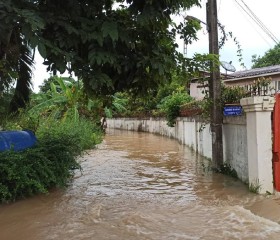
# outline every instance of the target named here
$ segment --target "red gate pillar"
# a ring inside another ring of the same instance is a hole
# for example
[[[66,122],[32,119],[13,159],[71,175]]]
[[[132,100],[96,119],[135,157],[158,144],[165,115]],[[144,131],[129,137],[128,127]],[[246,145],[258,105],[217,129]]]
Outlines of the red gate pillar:
[[[274,182],[274,186],[276,191],[280,191],[280,95],[279,93],[275,95],[275,100],[276,100],[274,108],[273,119],[273,170]]]

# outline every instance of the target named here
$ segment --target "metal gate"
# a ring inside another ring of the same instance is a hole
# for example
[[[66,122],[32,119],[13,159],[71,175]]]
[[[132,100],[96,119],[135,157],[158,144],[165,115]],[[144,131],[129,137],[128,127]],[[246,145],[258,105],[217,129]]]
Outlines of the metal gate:
[[[276,191],[280,191],[280,95],[278,92],[275,96],[275,100],[276,100],[274,108],[273,117],[273,163],[273,170],[274,182],[274,186]]]

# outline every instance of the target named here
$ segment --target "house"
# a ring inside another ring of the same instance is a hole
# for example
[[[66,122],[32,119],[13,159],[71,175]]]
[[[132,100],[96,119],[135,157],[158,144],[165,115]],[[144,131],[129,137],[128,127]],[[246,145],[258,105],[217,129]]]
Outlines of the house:
[[[208,80],[210,76],[210,73],[205,71],[200,71],[196,77],[191,79],[189,86],[190,96],[191,96],[197,100],[202,100],[204,97],[206,93],[207,90],[208,92]],[[222,73],[221,74],[221,78],[226,78],[227,75]]]
[[[190,95],[192,97],[196,99],[197,100],[201,100],[204,98],[205,94],[205,90],[209,89],[208,88],[208,83],[207,81],[210,75],[209,72],[201,71],[200,71],[196,77],[191,79],[189,87]]]
[[[221,78],[223,82],[226,86],[242,86],[249,90],[255,82],[259,79],[264,79],[262,78],[268,79],[271,81],[267,89],[267,95],[276,94],[274,93],[280,91],[280,65],[276,65],[272,66],[252,69],[248,70],[239,71],[229,74],[221,74]],[[207,91],[208,87],[206,83],[209,77],[209,72],[208,74],[204,72],[203,77],[199,78],[195,78],[191,80],[190,87],[190,95],[196,99],[201,101],[205,95],[205,90]]]
[[[252,69],[248,70],[240,71],[228,75],[228,78],[224,79],[223,81],[226,86],[241,86],[248,87],[258,80],[259,79],[270,79],[271,83],[270,82],[269,88],[270,94],[274,94],[276,92],[280,90],[280,65],[275,65],[273,66],[265,67]]]

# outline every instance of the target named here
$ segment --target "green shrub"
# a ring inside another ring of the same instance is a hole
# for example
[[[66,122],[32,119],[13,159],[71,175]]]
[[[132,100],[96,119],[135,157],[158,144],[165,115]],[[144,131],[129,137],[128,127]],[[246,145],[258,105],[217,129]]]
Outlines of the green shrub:
[[[71,175],[73,170],[79,168],[79,166],[74,157],[68,150],[68,146],[64,143],[60,143],[50,140],[48,145],[46,146],[47,141],[40,143],[33,148],[27,149],[21,152],[7,151],[0,153],[0,198],[2,202],[12,201],[38,193],[46,193],[49,188],[57,186],[65,186]]]
[[[227,103],[230,104],[237,103],[239,104],[241,98],[247,97],[248,96],[248,92],[243,88],[245,87],[237,86],[224,86],[223,84],[221,98],[222,106]]]
[[[96,144],[101,142],[102,138],[102,132],[99,127],[92,124],[89,120],[82,118],[81,117],[78,121],[67,119],[65,121],[61,121],[52,119],[47,119],[41,122],[41,126],[37,129],[36,134],[37,138],[42,140],[50,138],[55,141],[64,140],[71,141],[73,142],[68,144],[70,145],[74,154],[80,154],[83,150],[93,148]]]
[[[7,202],[39,193],[46,193],[51,187],[62,187],[66,186],[75,170],[80,168],[80,164],[76,161],[76,157],[84,150],[93,147],[102,140],[102,135],[100,130],[85,119],[81,119],[78,121],[72,121],[68,120],[63,122],[52,120],[44,120],[37,130],[38,143],[33,147],[19,152],[9,151],[0,152],[0,202]]]
[[[168,96],[163,99],[160,104],[159,107],[162,112],[166,114],[167,124],[168,126],[172,127],[174,126],[176,122],[176,118],[179,116],[180,112],[180,106],[184,104],[191,101],[193,99],[187,93],[183,91],[184,92],[176,92],[171,95]]]

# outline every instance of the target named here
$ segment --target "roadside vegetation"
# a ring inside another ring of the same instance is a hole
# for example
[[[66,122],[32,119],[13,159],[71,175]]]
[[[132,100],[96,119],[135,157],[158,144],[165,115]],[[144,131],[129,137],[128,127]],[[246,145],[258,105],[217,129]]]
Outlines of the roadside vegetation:
[[[75,170],[80,168],[77,158],[84,150],[92,148],[102,140],[103,132],[100,125],[100,117],[166,117],[168,126],[175,126],[177,116],[186,116],[186,110],[190,116],[207,113],[207,99],[200,101],[195,101],[188,93],[188,79],[183,73],[173,72],[170,84],[164,84],[143,94],[136,94],[130,91],[117,92],[113,95],[89,97],[85,92],[83,82],[72,79],[53,76],[46,80],[40,88],[40,92],[31,94],[29,103],[25,109],[21,109],[15,114],[8,114],[8,101],[0,103],[2,112],[1,125],[3,130],[16,130],[29,129],[35,133],[38,141],[34,147],[18,152],[11,150],[0,153],[0,196],[1,202],[8,202],[39,193],[45,193],[53,187],[65,187],[69,182]],[[226,89],[224,98],[234,97],[236,102],[236,92],[242,91],[237,89]],[[11,87],[9,91],[5,92],[8,100],[12,95],[13,91]]]
[[[0,124],[3,130],[17,130],[28,129],[34,132],[38,140],[37,144],[32,148],[17,152],[11,150],[0,153],[0,196],[1,202],[7,202],[22,198],[38,193],[46,193],[50,188],[67,186],[75,170],[80,168],[77,158],[84,150],[93,148],[97,144],[101,142],[103,133],[100,121],[101,117],[166,117],[168,126],[174,127],[177,117],[194,116],[199,115],[205,122],[209,121],[211,103],[208,97],[207,91],[204,99],[199,101],[195,100],[188,94],[189,84],[188,78],[181,72],[173,72],[170,84],[164,84],[143,94],[136,94],[130,91],[119,91],[112,95],[89,97],[85,92],[84,83],[71,78],[51,77],[44,82],[37,94],[31,94],[29,103],[25,109],[21,109],[15,114],[8,114],[8,101],[1,102],[2,119]],[[225,103],[238,103],[242,97],[246,97],[249,93],[240,87],[230,87],[222,86],[221,110]],[[261,79],[253,85],[253,90],[257,91],[259,85],[266,87],[270,80]],[[10,99],[13,92],[12,87],[10,91],[5,92],[5,96]]]
[[[114,95],[113,101],[113,105],[115,104],[119,106],[105,116],[109,117],[165,117],[167,121],[167,125],[173,127],[175,126],[177,117],[185,117],[200,116],[201,121],[210,122],[210,109],[212,105],[206,86],[204,90],[205,96],[202,100],[196,100],[189,95],[189,79],[177,74],[173,73],[171,83],[167,85],[163,85],[154,91],[148,92],[144,95],[136,96],[132,95],[128,92],[119,92]],[[237,86],[229,87],[222,84],[222,93],[220,103],[220,108],[222,112],[224,104],[238,104],[241,98],[249,96],[250,92],[243,87]],[[251,85],[254,91],[256,91],[262,86],[266,86],[269,81],[267,80],[261,80]]]
[[[34,131],[37,138],[37,142],[35,146],[21,151],[14,151],[11,149],[0,153],[0,202],[9,202],[36,194],[41,193],[47,193],[51,188],[58,187],[65,187],[70,182],[75,170],[80,169],[80,165],[77,159],[85,150],[94,148],[96,144],[100,143],[102,139],[103,133],[98,123],[98,116],[95,111],[90,111],[92,106],[82,93],[82,86],[76,87],[77,82],[61,78],[55,77],[50,80],[50,88],[32,95],[29,106],[25,109],[21,109],[19,113],[15,115],[8,115],[2,120],[1,125],[4,130],[17,130],[28,129]]]
[[[56,1],[1,1],[0,6],[1,17],[0,56],[0,125],[3,130],[14,130],[29,129],[35,132],[39,143],[32,148],[19,152],[10,151],[2,152],[0,158],[0,198],[2,202],[11,201],[41,192],[46,192],[50,187],[65,186],[70,179],[74,169],[80,168],[75,158],[86,149],[94,147],[96,143],[100,142],[103,135],[99,119],[119,115],[152,112],[159,115],[166,114],[170,117],[170,125],[178,111],[178,106],[191,99],[183,90],[186,85],[173,86],[172,74],[176,71],[185,76],[204,68],[209,61],[215,59],[215,56],[196,54],[191,60],[178,51],[177,37],[182,38],[188,45],[197,39],[196,32],[201,28],[198,21],[185,19],[177,24],[170,17],[194,6],[200,6],[199,0],[169,1],[105,1],[64,1],[63,4]],[[40,54],[47,71],[54,75],[67,72],[76,75],[79,80],[52,77],[46,80],[37,95],[32,92],[32,73],[35,65],[34,58],[35,52]]]
[[[76,158],[85,150],[93,147],[102,140],[103,130],[99,120],[111,117],[166,117],[168,126],[175,126],[177,117],[199,115],[208,122],[211,105],[207,92],[204,100],[196,101],[189,94],[190,79],[199,77],[200,72],[209,72],[209,61],[219,65],[217,56],[209,54],[195,54],[192,58],[188,58],[178,51],[177,37],[182,38],[187,45],[197,40],[196,32],[201,28],[199,21],[185,18],[178,24],[173,21],[172,16],[192,7],[201,5],[199,0],[147,1],[126,0],[112,1],[103,0],[97,1],[66,1],[59,3],[53,0],[47,1],[1,1],[0,6],[1,17],[0,26],[1,31],[0,42],[0,123],[1,130],[15,130],[28,129],[34,131],[39,141],[34,147],[20,152],[8,151],[0,153],[0,201],[7,202],[38,193],[43,193],[56,186],[66,186],[72,175],[74,170],[79,168]],[[38,94],[32,93],[32,75],[36,49],[43,59],[46,70],[54,75],[44,82]],[[224,101],[235,101],[248,94],[241,89],[229,89],[225,88],[221,102],[221,111]],[[55,77],[57,72],[75,74],[79,80]]]
[[[87,120],[83,119],[76,121],[72,121],[68,120],[63,122],[52,119],[42,121],[37,130],[36,134],[38,141],[34,147],[17,152],[12,150],[0,152],[0,198],[1,202],[7,202],[22,198],[39,193],[47,193],[50,188],[57,187],[65,187],[69,182],[75,170],[81,168],[77,160],[77,156],[81,155],[84,150],[92,148],[101,141],[101,132]]]

